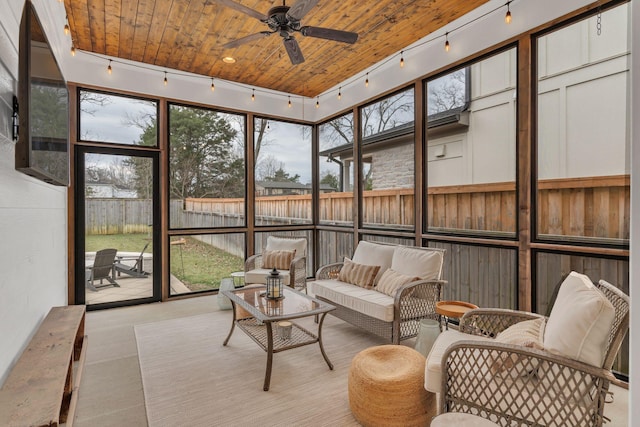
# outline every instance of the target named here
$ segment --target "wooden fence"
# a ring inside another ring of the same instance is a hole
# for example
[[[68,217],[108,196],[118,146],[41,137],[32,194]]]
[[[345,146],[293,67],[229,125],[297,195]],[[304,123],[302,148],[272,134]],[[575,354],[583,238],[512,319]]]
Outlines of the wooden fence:
[[[538,191],[538,232],[542,235],[555,235],[624,240],[629,239],[630,209],[630,180],[628,175],[617,176],[546,180],[540,181]],[[427,214],[429,229],[433,231],[466,230],[511,233],[516,233],[517,202],[514,182],[436,187],[428,188],[427,201]],[[152,216],[150,201],[141,199],[86,199],[86,234],[105,234],[147,232]],[[176,228],[231,227],[244,225],[245,201],[240,198],[188,198],[183,201],[172,199],[170,207],[171,226]],[[364,191],[363,196],[363,218],[366,225],[412,227],[415,223],[414,196],[412,189]],[[256,197],[256,225],[310,224],[312,216],[311,195],[284,195]],[[321,222],[327,224],[348,224],[353,222],[353,194],[349,192],[321,194],[319,208]]]

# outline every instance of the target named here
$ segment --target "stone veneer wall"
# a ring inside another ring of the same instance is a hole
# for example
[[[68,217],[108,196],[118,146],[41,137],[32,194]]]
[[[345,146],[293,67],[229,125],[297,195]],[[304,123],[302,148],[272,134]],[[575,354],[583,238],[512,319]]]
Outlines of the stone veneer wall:
[[[388,148],[372,153],[372,169],[373,189],[376,190],[396,188],[414,188],[414,148],[412,144],[404,144],[397,146]]]

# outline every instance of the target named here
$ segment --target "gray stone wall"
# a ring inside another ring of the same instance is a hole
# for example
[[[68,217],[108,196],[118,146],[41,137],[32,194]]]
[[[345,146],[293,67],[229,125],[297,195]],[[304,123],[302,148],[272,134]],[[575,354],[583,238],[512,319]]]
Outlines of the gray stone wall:
[[[413,144],[404,144],[397,146],[388,148],[372,153],[372,175],[373,189],[376,190],[396,188],[414,188],[414,149]]]

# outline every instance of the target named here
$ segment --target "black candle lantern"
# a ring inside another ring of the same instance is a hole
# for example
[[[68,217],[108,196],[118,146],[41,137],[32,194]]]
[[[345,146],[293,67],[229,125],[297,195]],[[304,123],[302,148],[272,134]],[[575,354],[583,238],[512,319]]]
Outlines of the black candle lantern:
[[[269,275],[266,278],[266,298],[271,299],[278,299],[283,297],[282,278],[276,268],[273,268]]]

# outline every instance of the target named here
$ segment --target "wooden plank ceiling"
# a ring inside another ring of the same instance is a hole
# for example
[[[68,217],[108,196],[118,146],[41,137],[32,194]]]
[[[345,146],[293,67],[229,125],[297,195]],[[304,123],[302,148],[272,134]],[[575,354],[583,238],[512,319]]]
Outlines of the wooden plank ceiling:
[[[376,0],[320,0],[301,21],[303,26],[316,26],[359,33],[358,41],[353,45],[294,34],[306,61],[298,65],[292,65],[283,45],[283,40],[277,33],[231,49],[224,49],[223,44],[268,29],[267,25],[257,19],[221,4],[214,0],[64,0],[75,48],[110,56],[242,83],[253,86],[313,97],[381,60],[400,51],[405,47],[483,4],[489,0]],[[270,7],[282,5],[278,0],[236,0],[242,5],[266,15]],[[236,59],[235,64],[227,64],[221,60],[226,55]]]

